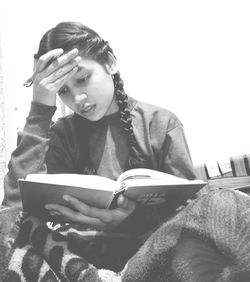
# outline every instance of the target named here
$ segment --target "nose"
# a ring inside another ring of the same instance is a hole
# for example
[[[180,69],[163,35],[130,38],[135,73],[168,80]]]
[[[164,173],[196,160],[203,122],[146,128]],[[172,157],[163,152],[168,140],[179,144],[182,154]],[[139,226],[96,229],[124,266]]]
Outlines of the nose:
[[[85,103],[87,99],[87,94],[85,93],[80,93],[82,94],[78,94],[74,96],[74,103],[78,106],[82,107]]]

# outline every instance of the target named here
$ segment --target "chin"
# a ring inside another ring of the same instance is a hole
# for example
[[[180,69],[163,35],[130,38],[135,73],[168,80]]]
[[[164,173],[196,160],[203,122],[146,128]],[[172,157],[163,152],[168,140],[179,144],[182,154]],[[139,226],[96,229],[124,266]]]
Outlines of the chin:
[[[103,117],[84,117],[90,121],[97,121],[101,119]]]

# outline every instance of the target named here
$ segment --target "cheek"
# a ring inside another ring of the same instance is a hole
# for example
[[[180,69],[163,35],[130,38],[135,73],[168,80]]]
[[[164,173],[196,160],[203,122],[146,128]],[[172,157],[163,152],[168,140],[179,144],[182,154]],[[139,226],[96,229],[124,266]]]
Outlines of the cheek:
[[[113,81],[111,77],[107,77],[103,82],[103,90],[106,96],[110,96],[113,97],[114,91],[114,86]]]
[[[99,85],[100,89],[101,89],[106,92],[110,92],[113,93],[114,89],[114,85],[113,80],[111,75],[105,72],[96,77],[96,82],[95,80],[94,85]]]

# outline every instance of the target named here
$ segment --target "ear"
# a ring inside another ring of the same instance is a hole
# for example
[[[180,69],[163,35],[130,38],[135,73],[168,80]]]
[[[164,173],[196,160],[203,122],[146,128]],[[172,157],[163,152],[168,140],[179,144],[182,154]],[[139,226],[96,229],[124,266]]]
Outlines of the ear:
[[[116,60],[113,54],[109,52],[108,53],[108,63],[105,64],[107,71],[112,75],[113,75],[118,72],[118,69]]]

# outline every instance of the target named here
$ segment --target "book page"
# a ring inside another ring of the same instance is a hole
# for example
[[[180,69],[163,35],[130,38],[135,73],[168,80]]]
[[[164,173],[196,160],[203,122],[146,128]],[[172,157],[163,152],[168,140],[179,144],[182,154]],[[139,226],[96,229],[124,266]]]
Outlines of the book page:
[[[142,168],[135,168],[137,169],[132,169],[122,173],[118,179],[118,181],[125,182],[128,180],[135,179],[133,180],[138,180],[138,184],[140,181],[140,180],[147,179],[160,179],[165,180],[165,183],[168,184],[172,184],[176,183],[178,184],[183,183],[187,183],[191,180],[189,180],[182,178],[169,174],[162,172],[154,170]],[[203,181],[197,180],[194,181],[202,182]]]
[[[189,180],[183,179],[183,181],[179,179],[181,178],[174,179],[155,179],[157,178],[137,179],[130,178],[123,181],[123,186],[126,187],[143,187],[152,186],[150,187],[159,186],[165,186],[163,187],[174,186],[183,185],[187,186],[191,185],[191,186],[199,184],[205,183],[204,181],[200,180]]]
[[[66,186],[72,186],[82,188],[94,189],[99,190],[114,191],[117,189],[117,185],[116,181],[113,180],[102,176],[95,175],[91,175],[69,174],[29,174],[26,178],[25,180],[33,182],[46,183],[59,185]]]

